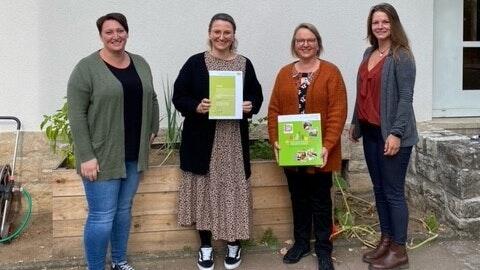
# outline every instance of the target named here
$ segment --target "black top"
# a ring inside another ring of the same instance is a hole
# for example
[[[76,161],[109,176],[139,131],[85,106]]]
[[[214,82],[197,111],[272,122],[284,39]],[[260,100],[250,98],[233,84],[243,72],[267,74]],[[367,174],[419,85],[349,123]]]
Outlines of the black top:
[[[142,115],[142,109],[143,87],[139,76],[132,61],[130,59],[130,65],[123,69],[112,66],[105,62],[107,66],[114,75],[121,83],[123,87],[124,97],[124,110],[123,117],[124,115],[125,159],[127,161],[133,161],[138,160]]]
[[[209,98],[209,75],[204,56],[204,52],[191,56],[183,66],[174,84],[173,103],[176,108],[185,118],[183,123],[182,140],[180,150],[180,165],[182,170],[191,172],[197,174],[205,174],[208,172],[215,133],[215,126],[216,120],[208,120],[208,114],[200,114],[196,112],[196,108],[203,98]],[[247,58],[246,62],[245,73],[243,85],[243,100],[252,102],[252,108],[251,112],[247,114],[243,114],[243,119],[240,120],[240,129],[245,172],[247,179],[251,173],[250,166],[249,149],[248,118],[259,112],[263,99],[261,86],[257,79],[252,63]]]
[[[310,83],[310,80],[309,73],[301,73],[301,76],[299,80],[298,94],[299,102],[299,112],[300,114],[304,114],[305,112],[306,102],[307,90]]]

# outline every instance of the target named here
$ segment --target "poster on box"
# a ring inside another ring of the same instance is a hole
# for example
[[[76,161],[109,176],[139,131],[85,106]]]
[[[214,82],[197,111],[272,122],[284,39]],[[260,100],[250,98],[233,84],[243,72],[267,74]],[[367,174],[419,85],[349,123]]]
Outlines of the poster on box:
[[[278,116],[278,142],[280,147],[279,154],[279,166],[319,166],[323,164],[322,153],[321,114],[296,114],[294,115],[282,115]]]

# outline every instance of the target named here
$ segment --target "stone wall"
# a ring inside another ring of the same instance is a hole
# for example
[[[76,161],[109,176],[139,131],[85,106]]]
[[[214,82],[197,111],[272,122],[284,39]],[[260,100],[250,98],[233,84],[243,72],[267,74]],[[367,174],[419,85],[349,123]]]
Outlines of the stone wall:
[[[480,187],[480,142],[460,134],[430,125],[426,125],[420,133],[420,140],[414,149],[407,178],[407,196],[411,204],[426,211],[432,211],[443,221],[455,228],[459,234],[480,236]]]

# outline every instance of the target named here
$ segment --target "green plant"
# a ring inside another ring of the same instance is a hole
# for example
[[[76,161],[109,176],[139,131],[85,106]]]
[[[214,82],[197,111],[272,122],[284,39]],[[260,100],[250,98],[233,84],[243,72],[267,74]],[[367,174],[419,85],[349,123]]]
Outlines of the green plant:
[[[435,239],[439,236],[438,231],[440,225],[435,215],[433,213],[422,219],[414,218],[410,218],[415,221],[420,222],[427,231],[428,237],[424,240],[419,243],[415,244],[413,244],[413,238],[411,239],[410,244],[407,245],[408,249],[414,249],[422,246],[428,242],[429,242]]]
[[[53,152],[55,153],[59,150],[65,158],[65,164],[67,168],[74,168],[75,166],[74,149],[73,140],[69,123],[68,118],[68,109],[66,100],[61,109],[57,110],[54,114],[50,115],[43,115],[44,119],[40,125],[40,129],[44,131],[47,138],[48,139]]]
[[[190,246],[185,245],[184,247],[183,245],[182,251],[185,253],[192,253],[193,251],[192,247]]]
[[[277,249],[279,242],[278,238],[274,235],[272,228],[267,228],[259,241],[259,243],[263,245],[272,249]]]
[[[173,93],[173,88],[168,78],[163,81],[163,90],[164,88],[163,96],[164,104],[166,111],[166,115],[159,120],[162,121],[166,119],[167,123],[167,128],[163,139],[162,146],[160,149],[160,153],[164,154],[164,158],[160,165],[164,164],[177,148],[178,144],[181,139],[182,123],[183,122],[179,121],[180,116],[178,112],[173,105],[172,101]]]
[[[354,196],[346,192],[347,184],[345,180],[337,173],[333,173],[334,186],[340,191],[342,198],[343,204],[343,208],[339,208],[335,209],[335,215],[338,221],[340,227],[339,230],[333,233],[331,237],[334,237],[340,234],[344,234],[348,238],[354,237],[361,241],[365,245],[374,248],[375,244],[371,241],[367,240],[365,236],[373,236],[376,232],[374,228],[373,229],[374,224],[369,225],[367,224],[356,224],[355,212],[350,206],[348,199],[354,199],[359,200],[368,205],[368,207],[373,207],[373,204],[360,198]]]
[[[242,249],[247,250],[251,249],[257,246],[257,243],[252,239],[247,239],[245,240],[240,240],[241,245]]]
[[[361,198],[355,196],[347,191],[347,182],[337,173],[333,174],[334,185],[338,190],[342,196],[343,208],[335,208],[335,216],[340,227],[339,230],[332,234],[332,238],[338,235],[342,234],[349,238],[356,238],[369,247],[374,248],[375,246],[373,239],[378,234],[374,228],[379,223],[375,221],[373,224],[358,224],[357,217],[361,218],[365,218],[368,216],[361,213],[362,211],[366,213],[372,213],[374,209],[374,204]],[[434,214],[431,214],[422,219],[412,217],[409,219],[421,223],[427,231],[427,238],[424,240],[417,244],[413,244],[413,237],[407,247],[409,249],[415,249],[433,240],[438,237],[438,232],[439,224]],[[349,204],[353,201],[353,205]]]
[[[274,154],[271,146],[268,140],[264,139],[260,139],[264,137],[262,131],[264,129],[267,121],[267,117],[257,119],[256,122],[249,118],[249,127],[250,133],[254,136],[259,138],[250,142],[250,157],[253,161],[253,159],[259,159],[270,160],[274,159]]]

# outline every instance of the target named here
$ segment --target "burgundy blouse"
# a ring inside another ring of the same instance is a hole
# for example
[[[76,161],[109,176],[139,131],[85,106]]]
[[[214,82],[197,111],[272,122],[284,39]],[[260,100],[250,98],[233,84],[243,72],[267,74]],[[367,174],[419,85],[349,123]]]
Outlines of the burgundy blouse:
[[[357,109],[358,119],[362,122],[366,122],[373,125],[380,126],[380,103],[381,81],[382,70],[386,57],[385,57],[377,63],[369,72],[368,67],[369,58],[364,61],[359,68],[359,78],[358,86],[359,90],[357,101],[358,99]]]

